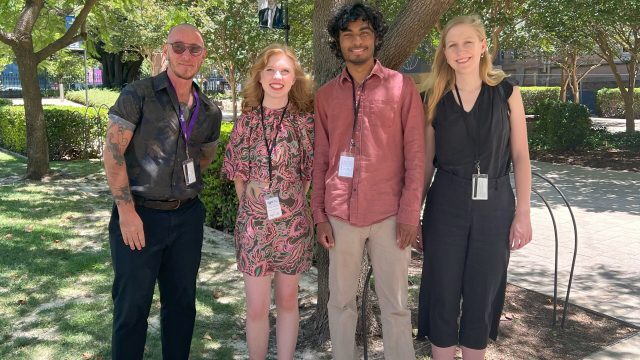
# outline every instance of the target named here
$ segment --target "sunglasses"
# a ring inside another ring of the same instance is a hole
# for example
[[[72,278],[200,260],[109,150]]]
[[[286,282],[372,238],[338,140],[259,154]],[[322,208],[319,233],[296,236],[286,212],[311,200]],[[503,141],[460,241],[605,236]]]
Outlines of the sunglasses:
[[[195,57],[201,55],[204,49],[204,48],[198,45],[187,45],[182,42],[176,42],[172,43],[166,43],[170,45],[173,51],[173,52],[179,55],[182,54],[188,49],[190,54]]]

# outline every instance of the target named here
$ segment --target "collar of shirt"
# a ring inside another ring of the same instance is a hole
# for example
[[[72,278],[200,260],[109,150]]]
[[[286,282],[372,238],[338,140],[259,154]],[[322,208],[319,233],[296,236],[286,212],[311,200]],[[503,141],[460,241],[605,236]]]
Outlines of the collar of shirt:
[[[375,64],[371,72],[367,78],[369,78],[375,75],[381,79],[385,77],[384,69],[378,59],[375,59]],[[350,77],[347,71],[347,67],[343,68],[342,72],[339,76],[338,80],[339,84],[343,85],[346,84],[350,85],[351,81]]]

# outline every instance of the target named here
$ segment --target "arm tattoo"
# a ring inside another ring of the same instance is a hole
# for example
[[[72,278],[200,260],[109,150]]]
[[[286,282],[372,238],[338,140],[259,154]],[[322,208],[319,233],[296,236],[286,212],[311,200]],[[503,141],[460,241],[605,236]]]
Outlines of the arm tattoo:
[[[113,196],[115,201],[117,205],[122,204],[131,203],[132,201],[132,195],[130,191],[129,185],[125,185],[115,189]]]
[[[117,166],[123,166],[125,161],[124,154],[124,150],[122,149],[122,145],[126,145],[127,141],[124,136],[125,128],[121,125],[116,124],[111,121],[108,131],[107,145],[106,147],[107,151],[111,153],[114,160]]]

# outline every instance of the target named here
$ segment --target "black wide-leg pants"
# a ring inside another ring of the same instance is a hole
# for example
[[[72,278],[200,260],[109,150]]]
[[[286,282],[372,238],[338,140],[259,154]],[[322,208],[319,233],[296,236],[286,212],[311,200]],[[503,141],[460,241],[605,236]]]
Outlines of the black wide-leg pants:
[[[496,340],[500,316],[503,308],[509,255],[508,236],[515,209],[515,203],[509,175],[489,180],[488,200],[471,200],[471,181],[439,170],[428,193],[423,219],[424,260],[419,299],[418,338],[428,337],[432,344],[441,347],[460,345],[473,349],[485,349],[489,338]]]
[[[162,355],[164,359],[188,359],[195,318],[196,278],[200,263],[203,239],[204,207],[199,199],[175,210],[157,210],[136,206],[136,210],[143,222],[146,244],[142,250],[132,250],[124,244],[120,228],[117,207],[113,207],[109,230],[111,253],[115,276],[112,289],[114,307],[112,337],[112,359],[142,359],[146,340],[149,313],[155,285],[157,279],[160,291]]]

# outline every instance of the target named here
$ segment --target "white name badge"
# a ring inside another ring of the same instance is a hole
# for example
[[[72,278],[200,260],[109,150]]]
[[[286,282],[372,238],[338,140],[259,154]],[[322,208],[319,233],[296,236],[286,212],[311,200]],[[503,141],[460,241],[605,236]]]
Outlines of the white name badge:
[[[353,176],[355,162],[355,158],[353,154],[347,153],[343,153],[340,157],[338,176],[343,177],[352,178]]]
[[[188,186],[196,182],[195,168],[194,165],[193,159],[188,159],[184,161],[182,165],[186,184]]]
[[[488,200],[488,174],[472,174],[472,200]]]
[[[278,218],[282,216],[282,211],[280,202],[278,196],[268,193],[264,196],[266,207],[268,220],[272,220]]]

